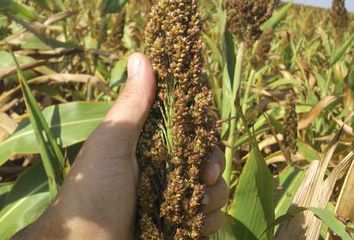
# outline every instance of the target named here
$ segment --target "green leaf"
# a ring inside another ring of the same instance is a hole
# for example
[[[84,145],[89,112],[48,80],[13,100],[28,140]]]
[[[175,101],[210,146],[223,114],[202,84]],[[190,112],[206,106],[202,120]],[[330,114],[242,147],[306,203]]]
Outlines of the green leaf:
[[[278,11],[273,14],[273,16],[261,25],[261,30],[264,31],[268,30],[269,29],[273,29],[277,27],[281,22],[284,18],[285,19],[288,14],[288,11],[291,9],[292,5],[292,1],[284,6]]]
[[[4,240],[10,238],[17,232],[27,226],[40,216],[43,211],[47,208],[51,201],[50,193],[48,191],[48,180],[42,164],[38,163],[27,170],[19,177],[11,191],[6,198],[4,203],[4,207],[0,212],[0,239]]]
[[[39,17],[34,10],[23,4],[17,1],[11,0],[1,0],[0,3],[0,13],[3,13],[13,15],[21,19],[25,20],[29,20],[34,21],[39,19]]]
[[[37,37],[34,35],[29,35],[29,36],[25,38],[23,43],[21,45],[22,48],[27,49],[33,49],[44,50],[48,50],[52,48],[49,46]]]
[[[49,7],[47,1],[48,0],[35,0],[35,1],[41,8],[45,9],[49,9]]]
[[[86,140],[87,138],[101,121],[112,104],[103,102],[99,103],[89,102],[73,102],[49,107],[43,110],[43,115],[48,123],[55,137],[62,147],[67,147]],[[26,154],[39,153],[40,150],[38,144],[32,144],[36,141],[33,128],[28,121],[24,121],[18,128],[14,134],[3,142],[0,143],[0,165],[4,164],[10,157],[16,154]]]
[[[117,61],[112,70],[111,77],[111,79],[109,83],[109,87],[111,88],[122,85],[125,81],[126,77],[127,61],[126,59],[122,59],[122,60]]]
[[[273,235],[273,229],[271,228],[266,235],[260,238],[264,231],[270,227],[274,220],[273,186],[273,182],[272,175],[264,161],[262,156],[258,148],[254,143],[251,152],[241,175],[239,179],[239,183],[237,187],[234,200],[232,204],[231,215],[239,222],[235,227],[235,233],[238,239],[272,239]]]
[[[333,54],[330,60],[330,66],[332,66],[338,62],[345,54],[346,52],[349,48],[353,42],[354,40],[354,35],[339,49]]]
[[[237,221],[231,216],[224,213],[222,213],[222,225],[219,231],[213,235],[208,238],[211,240],[237,240],[234,230],[237,223]]]
[[[314,208],[309,208],[309,210],[310,210],[320,219],[337,235],[343,240],[352,240],[351,236],[346,232],[346,227],[343,223],[339,221],[333,213],[329,211],[324,209]]]
[[[14,184],[11,182],[9,183],[1,183],[0,186],[0,211],[2,208],[2,203],[4,199],[11,190]]]
[[[236,61],[235,48],[233,36],[229,31],[225,31],[225,54],[228,70],[228,72],[230,79],[234,79],[235,67]]]
[[[56,195],[63,181],[64,175],[64,163],[65,161],[62,153],[57,143],[54,138],[52,133],[47,123],[44,118],[27,82],[24,78],[21,71],[18,63],[14,54],[12,54],[17,66],[18,77],[28,113],[32,127],[36,136],[36,141],[39,146],[40,152],[42,158],[42,162],[46,171],[49,181],[49,187],[53,200]]]
[[[103,3],[102,14],[104,15],[106,14],[119,12],[125,5],[128,1],[129,0],[105,0],[104,5]]]
[[[307,160],[311,161],[313,160],[317,160],[321,159],[321,157],[319,153],[309,145],[299,140],[297,141],[298,151],[301,155],[303,155]]]
[[[7,69],[12,67],[16,67],[15,61],[12,58],[12,54],[6,51],[2,50],[0,52],[0,71],[3,71]],[[33,58],[26,56],[18,56],[17,59],[20,64],[24,64],[31,63],[35,61]]]
[[[277,218],[287,212],[299,187],[304,177],[304,171],[299,170],[292,167],[287,167],[287,168],[283,170],[279,177],[279,179],[278,194],[276,194],[275,203],[276,204],[275,211],[275,218]]]
[[[229,121],[226,121],[230,116],[231,110],[231,106],[232,102],[230,100],[232,97],[232,91],[230,77],[229,75],[227,63],[226,63],[224,67],[223,76],[222,98],[222,103],[221,116],[222,120],[226,120],[222,125],[222,137],[224,137],[229,128]]]
[[[203,40],[210,49],[211,50],[214,57],[219,63],[221,65],[225,64],[224,63],[224,59],[221,52],[220,51],[218,47],[218,46],[217,42],[212,40],[206,33],[203,33]]]

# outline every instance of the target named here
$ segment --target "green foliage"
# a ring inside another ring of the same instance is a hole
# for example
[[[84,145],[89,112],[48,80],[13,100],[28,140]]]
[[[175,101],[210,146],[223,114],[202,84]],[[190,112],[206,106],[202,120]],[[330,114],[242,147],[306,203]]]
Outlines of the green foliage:
[[[235,227],[235,234],[238,239],[260,239],[261,235],[270,225],[274,220],[273,189],[272,176],[265,163],[260,152],[259,151],[256,146],[253,146],[246,164],[240,177],[231,211],[232,216],[236,219],[237,223]],[[266,237],[262,238],[261,239],[272,239],[273,234],[270,230]]]
[[[46,171],[48,179],[50,192],[52,199],[54,199],[63,181],[64,177],[64,157],[49,128],[31,91],[26,80],[25,80],[19,65],[16,58],[14,54],[12,53],[14,59],[16,63],[17,72],[20,83],[21,89],[24,96],[25,101],[31,124],[33,126],[35,137],[36,135],[36,141],[39,146],[42,162]]]
[[[16,182],[11,191],[7,196],[0,212],[0,225],[2,226],[0,232],[0,239],[8,239],[21,229],[22,229],[32,222],[47,208],[51,201],[51,197],[48,186],[48,179],[45,171],[41,163],[38,163],[23,173]]]
[[[338,236],[342,239],[345,240],[350,240],[354,239],[346,232],[346,227],[343,223],[339,221],[333,213],[325,209],[313,208],[309,208],[310,212],[311,211],[320,219]]]
[[[49,107],[43,110],[43,115],[50,128],[53,133],[55,139],[59,142],[61,147],[67,147],[86,140],[87,138],[102,120],[105,114],[111,106],[111,103],[100,103],[78,102],[73,102]],[[33,127],[27,120],[20,125],[18,129],[11,137],[0,143],[0,165],[4,164],[7,160],[16,154],[31,154],[40,152],[39,145],[33,144],[36,140],[34,133]]]
[[[12,0],[1,0],[0,3],[0,13],[10,14],[15,16],[21,19],[27,20],[31,20],[31,21],[40,19],[39,18],[39,17],[35,11],[27,6],[23,4],[18,1]]]
[[[261,29],[262,31],[266,31],[269,29],[275,29],[286,17],[288,13],[292,6],[292,2],[290,2],[284,6],[275,13],[274,12],[273,16],[264,23],[262,24]]]
[[[102,9],[102,13],[105,14],[112,13],[116,13],[120,11],[128,1],[129,0],[104,0],[103,8]]]
[[[304,177],[304,171],[299,170],[292,167],[287,167],[287,168],[283,170],[279,177],[279,181],[278,185],[280,188],[278,193],[276,194],[275,201],[276,206],[275,211],[275,218],[277,218],[282,215],[286,213],[290,206],[292,202],[296,192],[298,189]]]
[[[330,66],[332,66],[338,62],[345,54],[345,53],[351,46],[354,40],[354,36],[353,36],[349,39],[348,39],[346,43],[334,53],[330,60]]]

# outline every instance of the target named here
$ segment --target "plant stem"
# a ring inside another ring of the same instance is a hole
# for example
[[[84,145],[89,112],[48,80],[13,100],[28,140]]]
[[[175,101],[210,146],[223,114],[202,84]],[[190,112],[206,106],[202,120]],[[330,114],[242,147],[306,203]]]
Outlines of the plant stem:
[[[234,154],[235,146],[234,148],[237,122],[237,118],[232,117],[236,116],[237,110],[234,103],[231,108],[231,116],[229,132],[228,143],[229,146],[226,148],[225,153],[226,164],[225,169],[223,176],[228,187],[230,188],[231,183],[232,171],[232,166]],[[233,81],[232,89],[233,95],[231,101],[238,101],[237,96],[238,91],[241,81],[244,50],[244,43],[241,43],[238,50],[236,59],[235,68],[235,73]],[[227,211],[227,202],[223,209],[225,211]]]
[[[249,101],[249,98],[252,85],[254,83],[255,75],[256,74],[254,69],[252,68],[250,72],[249,77],[247,83],[246,89],[244,95],[244,100],[242,105],[242,109],[245,110],[247,109],[247,105]],[[244,113],[245,115],[245,112]]]

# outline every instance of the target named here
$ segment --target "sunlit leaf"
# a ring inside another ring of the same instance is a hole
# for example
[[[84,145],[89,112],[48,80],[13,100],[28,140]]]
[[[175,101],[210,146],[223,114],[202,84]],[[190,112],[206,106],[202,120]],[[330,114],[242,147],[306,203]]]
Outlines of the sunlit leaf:
[[[4,240],[8,239],[20,230],[27,226],[40,216],[50,203],[51,202],[51,198],[48,187],[48,180],[42,164],[38,163],[23,173],[19,178],[6,198],[4,203],[4,207],[0,212],[0,239]]]
[[[102,120],[107,111],[112,105],[112,103],[107,103],[71,102],[73,103],[62,104],[46,108],[43,112],[44,117],[52,131],[55,138],[58,141],[62,147],[67,147],[86,140],[87,138]],[[20,125],[15,133],[5,141],[0,143],[0,165],[4,164],[10,157],[16,154],[20,154],[39,153],[40,150],[38,144],[33,144],[36,140],[32,126],[29,123],[29,121],[25,121]]]
[[[261,29],[263,31],[265,31],[272,28],[276,28],[287,15],[292,6],[292,2],[291,2],[287,4],[278,11],[273,14],[273,16],[264,23],[262,24]]]
[[[0,3],[0,13],[6,13],[11,15],[15,15],[17,17],[22,19],[34,21],[39,19],[39,17],[35,11],[27,6],[23,4],[18,1],[12,0],[1,0]]]
[[[12,53],[17,66],[18,77],[28,113],[32,127],[33,127],[36,138],[36,141],[39,146],[40,152],[42,158],[42,162],[46,171],[49,182],[49,187],[51,194],[52,200],[55,197],[63,181],[64,175],[63,168],[64,170],[64,157],[57,143],[54,138],[52,133],[47,123],[44,118],[28,84],[23,75],[16,58],[14,54]]]
[[[257,147],[253,146],[250,154],[245,166],[239,179],[239,183],[236,189],[235,197],[231,209],[231,214],[237,221],[235,228],[235,233],[238,239],[259,239],[265,230],[270,227],[274,220],[273,186],[273,181],[272,176],[267,166],[264,161],[262,156]],[[260,239],[272,239],[273,235],[273,231],[271,230]]]
[[[337,219],[333,212],[331,212],[325,209],[315,208],[309,208],[309,209],[328,226],[331,230],[343,240],[352,240],[351,236],[346,232],[346,226],[341,222]]]

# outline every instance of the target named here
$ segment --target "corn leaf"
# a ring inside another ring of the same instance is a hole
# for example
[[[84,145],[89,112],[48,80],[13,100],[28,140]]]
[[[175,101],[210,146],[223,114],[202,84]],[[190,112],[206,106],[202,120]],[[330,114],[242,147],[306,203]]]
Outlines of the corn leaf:
[[[62,153],[57,143],[54,138],[52,133],[48,126],[32,93],[26,81],[23,76],[18,63],[14,54],[12,53],[17,66],[17,71],[20,84],[26,105],[27,111],[28,111],[31,124],[33,127],[37,142],[39,146],[42,162],[46,171],[49,181],[49,187],[53,200],[56,195],[63,181],[64,175],[63,168],[64,170],[64,163],[65,161]]]
[[[108,110],[113,103],[73,102],[49,107],[43,110],[43,115],[56,139],[60,142],[62,147],[67,147],[86,140],[87,138],[101,121]],[[39,153],[40,149],[37,144],[33,144],[36,140],[33,127],[28,120],[21,123],[16,131],[13,135],[3,142],[0,142],[0,165],[4,164],[9,158],[17,154],[28,154]]]
[[[12,189],[5,199],[4,206],[0,212],[0,239],[5,240],[10,238],[17,232],[27,226],[40,216],[40,215],[47,207],[51,201],[51,197],[48,191],[48,180],[42,164],[38,163],[27,170],[19,177]]]

